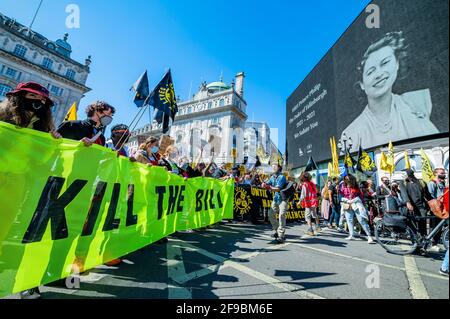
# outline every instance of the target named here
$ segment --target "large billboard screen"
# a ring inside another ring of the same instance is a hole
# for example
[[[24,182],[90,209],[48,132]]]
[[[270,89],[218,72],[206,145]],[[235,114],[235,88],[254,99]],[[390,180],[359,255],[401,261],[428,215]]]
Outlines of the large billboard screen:
[[[379,9],[379,26],[374,28],[366,22],[373,19],[373,11],[361,14],[287,100],[287,140],[288,164],[294,168],[306,165],[310,155],[318,162],[331,158],[329,137],[335,136],[337,140],[344,137],[352,143],[351,153],[357,151],[359,145],[366,149],[374,148],[388,143],[402,141],[418,137],[428,136],[449,131],[448,33],[448,0],[380,0],[371,2]]]

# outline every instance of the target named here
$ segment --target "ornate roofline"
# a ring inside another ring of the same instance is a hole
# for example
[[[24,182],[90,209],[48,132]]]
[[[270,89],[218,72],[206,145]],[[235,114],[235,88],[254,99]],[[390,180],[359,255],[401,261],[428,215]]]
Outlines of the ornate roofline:
[[[228,89],[230,90],[226,90],[219,92],[210,94],[210,95],[202,99],[198,99],[198,100],[193,99],[186,101],[185,101],[178,103],[178,107],[183,107],[187,105],[192,104],[204,102],[221,96],[225,96],[231,94],[229,93],[234,93],[241,101],[247,105],[247,102],[232,88]]]
[[[54,41],[50,40],[38,33],[31,30],[23,25],[1,13],[0,14],[0,27],[13,34],[21,38],[26,41],[31,43],[52,54],[71,63],[76,65],[81,68],[89,72],[89,66],[84,65],[77,61],[69,57],[65,56],[56,50],[57,47],[61,47]],[[48,46],[53,46],[53,49]]]

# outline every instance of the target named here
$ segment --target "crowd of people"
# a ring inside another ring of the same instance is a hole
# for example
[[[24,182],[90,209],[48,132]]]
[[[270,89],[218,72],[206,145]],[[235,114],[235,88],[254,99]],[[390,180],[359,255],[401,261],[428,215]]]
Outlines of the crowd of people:
[[[152,136],[147,138],[135,154],[131,154],[126,146],[131,134],[128,126],[123,124],[113,125],[109,140],[105,138],[106,129],[112,122],[117,109],[102,100],[89,105],[86,109],[87,118],[83,120],[63,122],[57,129],[53,123],[51,109],[53,103],[46,88],[37,83],[30,82],[19,84],[14,91],[7,93],[7,97],[0,105],[0,120],[22,128],[27,128],[49,133],[54,138],[64,138],[80,141],[87,147],[96,144],[106,147],[129,159],[150,166],[162,166],[169,172],[187,179],[202,176],[224,180],[232,178],[236,185],[246,185],[265,188],[273,193],[272,207],[268,212],[268,218],[273,230],[274,243],[284,243],[286,236],[286,215],[289,203],[294,200],[293,193],[298,192],[300,200],[293,204],[305,210],[305,220],[308,226],[307,234],[314,235],[322,231],[321,226],[341,232],[348,232],[347,240],[354,240],[356,230],[365,233],[369,244],[375,243],[372,237],[374,224],[388,208],[386,198],[396,198],[407,210],[423,217],[428,213],[427,200],[443,196],[447,178],[445,170],[440,168],[435,170],[435,179],[427,185],[417,179],[411,169],[406,170],[406,177],[404,181],[392,181],[383,176],[381,185],[374,189],[373,180],[359,181],[355,176],[348,174],[342,178],[331,178],[320,191],[307,171],[302,173],[298,181],[292,178],[287,178],[279,164],[272,165],[273,173],[270,177],[259,173],[255,168],[249,171],[241,170],[239,166],[216,165],[213,160],[206,163],[201,160],[201,156],[192,164],[188,158],[182,156],[176,146],[169,146],[162,152],[160,148],[160,139]],[[37,288],[22,292],[23,299],[39,295]],[[448,251],[440,273],[448,274]],[[420,223],[420,232],[426,234],[426,221]],[[110,263],[120,263],[120,259]],[[436,240],[441,236],[437,233]]]

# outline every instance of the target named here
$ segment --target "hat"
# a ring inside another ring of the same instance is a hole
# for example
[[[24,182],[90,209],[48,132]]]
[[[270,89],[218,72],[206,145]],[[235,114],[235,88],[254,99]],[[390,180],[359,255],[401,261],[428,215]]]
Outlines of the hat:
[[[49,106],[54,106],[54,102],[50,99],[49,95],[49,91],[46,88],[39,84],[35,82],[28,82],[24,83],[19,83],[16,88],[16,89],[5,94],[8,97],[12,95],[15,95],[22,91],[36,94],[41,96],[47,99],[47,104],[49,104]]]

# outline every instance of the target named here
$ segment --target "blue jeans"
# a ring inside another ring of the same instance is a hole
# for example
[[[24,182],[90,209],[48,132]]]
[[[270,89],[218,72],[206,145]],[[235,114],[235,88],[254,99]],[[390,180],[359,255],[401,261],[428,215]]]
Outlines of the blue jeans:
[[[332,224],[334,221],[336,226],[340,225],[339,224],[340,214],[340,207],[333,204],[333,206],[331,208],[332,211],[329,223]]]
[[[448,249],[445,255],[444,260],[442,264],[441,269],[447,272],[449,271],[449,252]]]
[[[355,214],[356,216],[358,221],[362,227],[367,236],[371,235],[369,226],[367,220],[363,218],[362,217],[361,215],[356,213],[352,210],[348,210],[346,211],[345,212],[345,217],[347,221],[350,236],[354,236],[354,223],[353,219]]]

